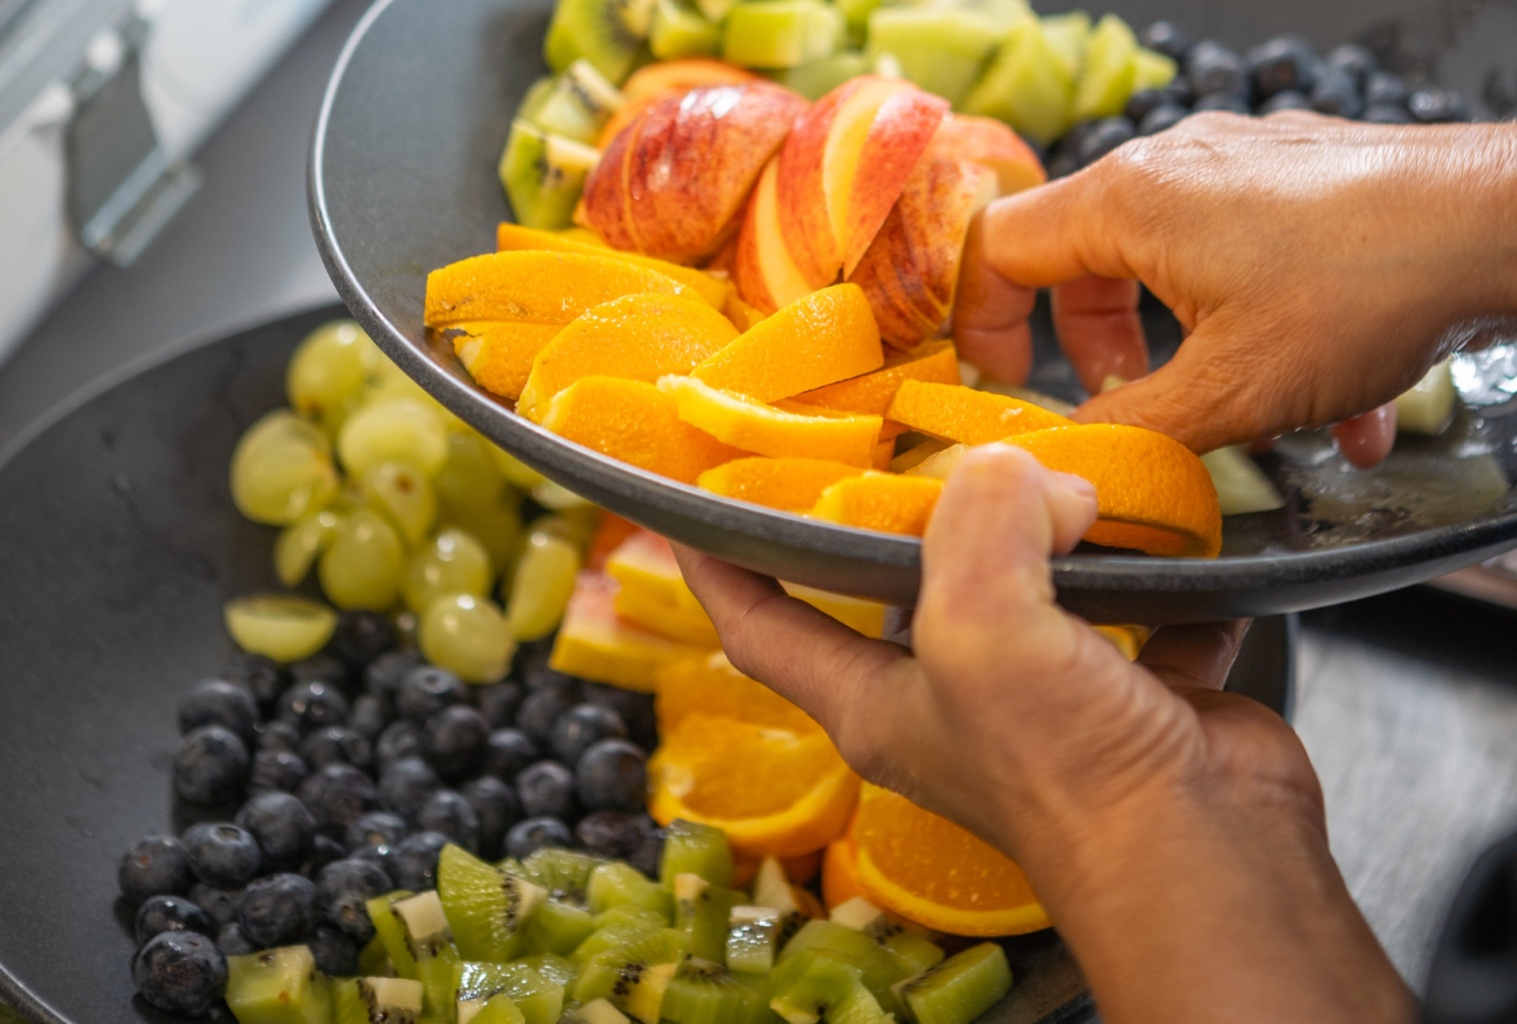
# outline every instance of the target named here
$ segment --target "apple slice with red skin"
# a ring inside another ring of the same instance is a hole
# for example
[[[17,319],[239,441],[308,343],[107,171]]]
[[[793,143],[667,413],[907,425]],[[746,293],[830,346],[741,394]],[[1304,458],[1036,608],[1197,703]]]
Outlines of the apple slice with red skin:
[[[924,160],[966,160],[989,168],[997,174],[1000,195],[1009,195],[1047,182],[1046,170],[1035,152],[1013,129],[997,119],[973,115],[951,114],[943,119],[924,156]]]
[[[743,301],[767,315],[813,291],[792,258],[782,232],[776,187],[779,158],[775,157],[766,166],[750,199],[738,237],[732,270],[734,282]]]

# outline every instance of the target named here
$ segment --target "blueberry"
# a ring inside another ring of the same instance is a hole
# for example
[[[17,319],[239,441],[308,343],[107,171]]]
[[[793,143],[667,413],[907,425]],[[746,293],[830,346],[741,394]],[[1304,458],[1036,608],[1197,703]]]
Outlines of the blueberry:
[[[405,820],[395,814],[384,811],[370,811],[363,815],[347,828],[344,835],[344,843],[351,850],[375,844],[394,846],[409,833],[410,829]]]
[[[208,885],[226,889],[240,888],[257,876],[262,862],[262,853],[255,837],[247,830],[232,823],[198,823],[186,830],[182,837],[192,870],[198,879]]]
[[[1060,179],[1078,172],[1081,168],[1078,158],[1073,151],[1062,151],[1053,155],[1047,164],[1047,172],[1050,179]]]
[[[346,720],[349,708],[347,700],[334,683],[317,679],[297,683],[288,690],[281,699],[280,714],[282,718],[298,726],[304,733],[330,725],[340,725]]]
[[[374,746],[374,759],[376,767],[382,773],[398,761],[407,758],[419,756],[421,752],[420,731],[413,723],[403,719],[392,722],[380,735]]]
[[[192,804],[213,805],[233,799],[243,791],[250,774],[251,760],[246,746],[238,736],[221,726],[211,725],[195,729],[185,736],[175,761],[174,772],[174,787],[179,796]]]
[[[1367,106],[1371,107],[1388,106],[1399,106],[1404,107],[1410,95],[1410,90],[1405,81],[1400,76],[1381,71],[1371,72],[1366,80],[1364,88],[1364,95]]]
[[[575,775],[576,791],[582,804],[589,810],[617,810],[634,811],[643,810],[646,794],[646,774],[645,755],[640,749],[625,740],[610,739],[598,742],[589,748],[578,762]]]
[[[345,694],[349,692],[354,678],[353,674],[345,663],[333,654],[324,651],[290,665],[294,685],[312,682],[323,682]]]
[[[139,907],[135,922],[135,937],[138,944],[142,945],[155,935],[168,931],[192,931],[209,936],[214,934],[215,926],[208,914],[200,907],[185,897],[168,895],[158,895],[149,898]]]
[[[1247,88],[1247,80],[1243,61],[1234,51],[1215,41],[1207,40],[1195,45],[1188,54],[1186,62],[1186,74],[1195,95],[1201,97],[1217,94],[1243,95]]]
[[[479,709],[491,729],[505,728],[514,725],[516,715],[524,696],[522,687],[517,683],[506,681],[477,688],[476,698]]]
[[[1363,84],[1369,76],[1378,70],[1378,62],[1372,53],[1366,48],[1358,44],[1346,43],[1335,48],[1326,56],[1326,65],[1350,73],[1358,83]]]
[[[118,869],[118,886],[123,899],[129,904],[135,906],[155,895],[183,895],[189,891],[194,881],[187,851],[178,839],[165,836],[155,836],[139,840],[125,852]]]
[[[350,710],[347,722],[348,729],[372,742],[389,726],[394,719],[392,701],[370,693],[364,693],[354,701]]]
[[[652,878],[659,877],[664,845],[664,835],[662,829],[654,829],[647,837],[637,851],[628,858],[629,862],[640,871]]]
[[[227,978],[227,966],[225,957],[211,938],[193,931],[166,931],[155,936],[142,946],[134,958],[132,968],[133,981],[145,1001],[162,1011],[183,1016],[201,1016],[224,994]]]
[[[1139,123],[1152,111],[1171,102],[1169,92],[1164,89],[1146,89],[1133,94],[1129,99],[1124,112],[1126,117],[1134,123]]]
[[[1457,91],[1442,89],[1421,89],[1412,93],[1407,102],[1408,110],[1415,121],[1426,124],[1441,123],[1466,122],[1470,120],[1469,109]]]
[[[216,939],[216,943],[226,957],[252,954],[257,949],[244,937],[238,924],[233,920],[220,927]]]
[[[1351,73],[1340,68],[1328,67],[1319,77],[1311,92],[1311,104],[1314,109],[1324,114],[1351,119],[1357,118],[1363,113],[1364,103],[1358,80]]]
[[[403,649],[383,654],[368,665],[364,673],[364,683],[366,692],[388,700],[392,707],[404,679],[410,672],[423,664],[420,655],[413,650]]]
[[[599,740],[613,738],[627,738],[627,728],[619,714],[608,708],[591,704],[580,704],[571,708],[555,722],[552,747],[555,758],[565,765],[575,764],[588,747]]]
[[[517,728],[523,732],[541,749],[551,749],[554,726],[558,719],[578,702],[576,693],[566,688],[554,686],[534,690],[527,695],[517,713]]]
[[[421,729],[420,739],[422,755],[433,769],[444,779],[456,781],[476,774],[486,749],[489,729],[484,717],[477,709],[457,703],[440,709],[430,715]]]
[[[418,816],[419,829],[444,834],[455,844],[473,853],[478,851],[479,841],[479,819],[471,803],[460,793],[451,789],[440,789],[431,795]]]
[[[336,929],[320,924],[312,936],[306,940],[306,944],[312,955],[316,968],[330,978],[350,978],[359,974],[359,948],[350,938]]]
[[[394,626],[385,615],[369,611],[348,611],[339,615],[338,624],[325,650],[340,659],[352,673],[360,672],[375,659],[396,648],[399,638]]]
[[[374,937],[374,929],[366,908],[367,901],[390,891],[391,881],[384,870],[367,861],[349,858],[329,864],[322,869],[316,879],[319,911],[328,923],[362,945]]]
[[[1364,112],[1361,119],[1366,123],[1383,124],[1411,124],[1411,116],[1403,105],[1374,105],[1368,107]]]
[[[391,888],[394,888],[392,869],[392,862],[394,846],[390,844],[376,843],[357,847],[350,850],[347,859],[360,860],[370,864],[385,874],[387,878],[391,878]]]
[[[1311,99],[1302,93],[1294,90],[1277,93],[1259,105],[1256,112],[1263,116],[1283,111],[1296,110],[1312,110],[1312,104]]]
[[[290,676],[283,667],[266,656],[239,652],[231,659],[224,677],[229,681],[246,687],[263,713],[270,714],[276,711],[279,697],[292,681]]]
[[[1251,113],[1247,100],[1239,94],[1216,93],[1199,98],[1192,109],[1197,113],[1212,111],[1228,112],[1243,115],[1247,115]]]
[[[257,947],[271,948],[297,943],[313,930],[319,920],[316,885],[308,879],[294,873],[280,873],[257,879],[246,888],[238,912],[238,925],[246,939]]]
[[[1161,20],[1150,24],[1141,34],[1141,43],[1145,47],[1163,54],[1179,62],[1184,62],[1194,44],[1191,35],[1182,27],[1171,21]]]
[[[1136,136],[1136,126],[1127,117],[1112,117],[1096,122],[1092,129],[1084,134],[1081,140],[1077,154],[1082,164],[1087,165],[1094,163]]]
[[[657,724],[653,695],[642,693],[602,684],[586,682],[583,686],[583,702],[607,708],[616,712],[627,727],[627,737],[646,749],[651,749],[658,744]]]
[[[646,815],[620,811],[602,810],[589,813],[576,825],[575,834],[581,846],[591,854],[613,859],[628,859],[636,853],[657,826]]]
[[[216,928],[222,927],[229,922],[235,919],[237,907],[241,898],[241,890],[226,890],[208,886],[203,883],[196,883],[189,891],[188,896],[189,900],[204,911]]]
[[[319,830],[332,826],[344,830],[373,804],[375,797],[375,787],[372,779],[361,770],[345,764],[330,764],[310,774],[298,789],[298,796],[311,812]]]
[[[447,706],[467,703],[469,698],[467,685],[453,673],[430,665],[424,665],[410,671],[403,679],[396,700],[397,713],[420,726],[435,712]]]
[[[358,768],[368,768],[372,762],[372,749],[368,740],[354,731],[344,726],[326,726],[309,734],[302,743],[300,754],[313,771],[331,764],[348,764]]]
[[[562,821],[551,817],[535,817],[523,820],[511,828],[506,837],[506,851],[508,856],[518,859],[524,859],[537,850],[546,847],[573,847],[574,836]]]
[[[1287,35],[1269,40],[1251,49],[1245,57],[1254,91],[1259,98],[1266,99],[1284,91],[1310,92],[1316,77],[1318,58],[1309,44],[1299,36]]]
[[[522,675],[529,693],[545,689],[557,690],[570,698],[570,703],[578,702],[581,682],[578,678],[552,669],[547,664],[545,652],[541,659],[534,662],[525,668]]]
[[[418,832],[408,837],[395,847],[390,857],[390,872],[395,884],[399,887],[413,892],[419,892],[436,887],[436,871],[438,858],[443,847],[449,843],[448,837],[435,832]]]
[[[541,757],[539,749],[526,734],[517,729],[507,728],[494,730],[488,737],[486,749],[481,765],[481,771],[508,782],[513,781],[520,772]]]
[[[252,769],[247,788],[249,793],[280,792],[294,793],[309,773],[307,764],[298,754],[284,751],[261,751],[254,756]]]
[[[218,679],[209,679],[196,684],[180,700],[177,711],[180,733],[184,734],[202,726],[219,725],[234,733],[250,748],[256,739],[260,713],[251,693],[245,686]]]
[[[287,792],[266,792],[253,797],[240,809],[235,819],[236,824],[253,836],[263,854],[263,870],[268,871],[290,871],[298,869],[310,854],[317,827],[313,816],[302,801]]]
[[[559,818],[568,818],[574,810],[575,776],[569,769],[554,761],[541,761],[530,766],[518,775],[515,783],[521,812],[528,817],[549,816]],[[605,743],[626,743],[620,740],[610,740]]]
[[[1178,124],[1188,116],[1190,112],[1182,107],[1171,105],[1164,105],[1150,112],[1139,125],[1139,134],[1143,136],[1150,136],[1166,130]]]
[[[400,816],[409,822],[415,822],[430,795],[441,787],[441,781],[428,765],[419,758],[412,757],[402,759],[391,766],[381,775],[378,786],[378,800],[381,807]]]
[[[478,855],[487,860],[497,860],[502,856],[504,840],[508,830],[518,819],[521,811],[514,787],[491,775],[483,775],[462,786],[461,793],[472,808],[478,821]]]
[[[312,842],[312,851],[301,868],[300,873],[308,878],[314,879],[326,865],[348,858],[347,851],[341,843],[329,836],[318,833]]]
[[[284,751],[292,753],[298,753],[303,733],[293,722],[276,720],[264,724],[260,727],[256,746],[259,751]]]

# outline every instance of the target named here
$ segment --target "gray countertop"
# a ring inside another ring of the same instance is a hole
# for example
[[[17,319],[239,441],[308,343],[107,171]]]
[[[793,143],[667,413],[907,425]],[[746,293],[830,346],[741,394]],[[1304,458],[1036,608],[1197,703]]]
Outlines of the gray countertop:
[[[1450,892],[1480,847],[1517,822],[1517,686],[1517,631],[1510,616],[1425,589],[1307,615],[1302,633],[1297,725],[1318,767],[1327,796],[1333,846],[1356,897],[1403,972],[1418,986]],[[347,32],[366,7],[366,0],[339,0],[239,109],[197,157],[206,179],[202,190],[134,269],[95,268],[0,370],[0,448],[73,393],[139,359],[335,298],[310,237],[305,200],[305,152],[322,88]]]

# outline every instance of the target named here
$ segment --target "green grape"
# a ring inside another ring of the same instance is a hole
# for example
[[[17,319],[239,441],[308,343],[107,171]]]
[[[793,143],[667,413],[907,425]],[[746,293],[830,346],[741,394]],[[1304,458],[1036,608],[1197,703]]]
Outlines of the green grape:
[[[394,398],[411,398],[420,401],[432,410],[450,431],[468,431],[472,429],[427,392],[392,361],[381,353],[382,358],[377,365],[363,396],[363,405]]]
[[[419,640],[422,653],[431,663],[453,672],[466,681],[476,683],[494,682],[505,675],[516,647],[509,625],[498,607],[492,603],[466,594],[454,594],[437,599],[421,617]]]
[[[388,611],[397,601],[405,570],[405,547],[397,531],[377,512],[367,508],[357,510],[344,522],[318,561],[318,578],[329,600],[343,610]]]
[[[230,477],[234,504],[249,520],[272,525],[286,525],[328,504],[339,490],[338,473],[331,460],[329,444],[321,431],[289,410],[276,410],[259,419],[242,435],[231,458]]]
[[[447,458],[433,481],[442,515],[496,506],[504,498],[505,482],[490,453],[492,446],[476,433],[471,430],[449,433]]]
[[[367,403],[351,415],[342,426],[337,443],[338,453],[344,467],[351,474],[358,476],[379,463],[395,461],[408,463],[429,479],[442,467],[447,455],[447,430],[435,409],[421,399],[410,397],[389,397]]]
[[[509,483],[523,491],[530,491],[545,480],[543,476],[503,450],[492,445],[490,451],[501,474]]]
[[[566,539],[545,531],[534,530],[529,536],[510,586],[507,616],[513,636],[519,641],[527,642],[543,638],[557,628],[574,588],[576,577],[583,563],[579,549]]]
[[[298,412],[312,419],[325,422],[335,414],[342,416],[358,404],[379,360],[384,358],[372,341],[357,324],[348,319],[323,325],[307,336],[296,350],[288,365],[286,375],[286,392],[290,405]]]
[[[534,501],[546,509],[555,510],[565,510],[590,506],[592,503],[551,480],[544,480],[531,489],[531,496]]]
[[[522,525],[519,503],[511,492],[507,492],[507,499],[493,506],[454,510],[443,518],[447,525],[459,527],[478,541],[489,554],[492,565],[498,571],[513,560]]]
[[[479,542],[465,531],[455,528],[443,528],[429,545],[418,551],[410,560],[404,586],[404,596],[407,607],[418,613],[424,612],[438,598],[451,594],[462,594],[482,598],[488,594],[493,577],[493,568],[489,554]]]
[[[339,617],[332,609],[308,599],[291,595],[264,594],[235,598],[224,606],[225,624],[234,641],[246,652],[263,655],[280,662],[289,663],[309,657],[324,647],[334,632]]]
[[[382,462],[371,467],[362,474],[360,482],[365,504],[387,518],[410,546],[421,544],[431,532],[437,518],[437,500],[431,483],[410,465],[398,462]]]
[[[306,516],[281,531],[275,542],[274,561],[277,576],[286,587],[294,587],[304,580],[320,555],[332,541],[343,521],[343,517],[329,508]]]

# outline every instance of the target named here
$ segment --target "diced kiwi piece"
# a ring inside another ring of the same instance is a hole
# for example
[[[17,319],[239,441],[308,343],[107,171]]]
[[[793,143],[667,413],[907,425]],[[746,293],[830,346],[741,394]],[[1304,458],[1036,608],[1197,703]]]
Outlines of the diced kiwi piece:
[[[963,7],[935,7],[893,6],[877,8],[870,16],[866,56],[872,60],[888,53],[898,62],[902,75],[925,90],[943,97],[958,107],[984,72],[988,62],[1014,26],[985,11]]]
[[[910,971],[899,960],[873,940],[859,931],[827,921],[809,921],[783,948],[778,962],[783,965],[792,957],[807,951],[837,959],[858,969],[864,984],[886,1012],[899,1012],[900,1006],[890,987],[910,976]]]
[[[810,917],[801,900],[802,894],[790,881],[787,873],[778,860],[772,857],[767,857],[762,860],[754,879],[752,903],[758,906],[770,908],[781,913],[781,922],[777,939],[780,949],[791,939]]]
[[[619,85],[631,69],[641,44],[648,34],[651,24],[653,0],[559,0],[544,42],[544,56],[550,68],[560,73],[577,59],[586,59],[608,79]]]
[[[1172,83],[1178,74],[1178,63],[1168,56],[1145,48],[1140,48],[1135,57],[1135,77],[1133,89],[1134,93],[1149,90],[1164,88]]]
[[[360,977],[332,982],[333,997],[332,1024],[416,1024],[423,1010],[423,989],[419,982],[408,979],[377,977]]]
[[[680,962],[686,958],[684,934],[667,928],[644,936],[627,945],[597,954],[583,964],[572,992],[575,1001],[586,1003],[601,998],[607,999],[618,1009],[644,1024],[657,1024],[664,993]]]
[[[695,0],[695,4],[705,18],[714,24],[721,25],[725,20],[738,1],[739,0]]]
[[[1063,135],[1073,123],[1075,80],[1065,68],[1037,20],[1029,19],[1014,28],[981,79],[962,104],[963,112],[1002,119],[1021,134],[1046,144]]]
[[[945,952],[923,934],[892,918],[880,908],[861,897],[853,897],[832,909],[830,916],[832,922],[861,931],[897,958],[913,974],[927,970],[943,960]]]
[[[514,961],[531,968],[546,980],[569,989],[577,978],[577,968],[566,957],[551,953],[538,953]]]
[[[591,147],[567,138],[547,133],[528,120],[517,118],[513,124],[497,171],[518,223],[537,229],[558,229],[571,225],[573,211],[580,198],[586,176],[599,160],[599,152]]]
[[[496,995],[481,1003],[473,1000],[461,1000],[458,1009],[458,1024],[526,1024],[526,1018],[523,1012],[507,995]]]
[[[556,76],[546,75],[535,80],[527,90],[514,116],[536,124],[538,113],[546,102],[556,83]]]
[[[415,957],[411,954],[404,927],[393,912],[393,905],[414,895],[408,891],[398,890],[383,896],[375,897],[367,902],[366,907],[376,932],[376,939],[380,942],[395,973],[400,977],[416,980],[420,977]]]
[[[842,44],[845,28],[842,15],[833,4],[812,0],[763,0],[763,2],[740,3],[728,14],[724,29],[722,55],[728,62],[751,68],[772,69],[796,67],[829,55]]]
[[[733,874],[733,860],[725,833],[717,827],[676,819],[667,826],[660,866],[660,878],[665,887],[672,888],[677,876],[688,873],[698,875],[712,885],[725,887],[731,885]]]
[[[595,919],[585,907],[548,898],[539,905],[527,925],[525,948],[544,953],[569,954],[596,930]]]
[[[455,1002],[461,958],[453,940],[447,916],[436,891],[428,891],[396,901],[389,910],[402,929],[404,946],[414,959],[416,976],[424,988],[424,1014],[428,1016],[451,1012]]]
[[[622,95],[590,62],[581,59],[575,61],[557,77],[543,98],[532,120],[546,132],[589,144],[594,142],[601,127],[624,102]]]
[[[631,903],[624,903],[612,907],[594,916],[592,920],[596,931],[625,926],[635,927],[644,930],[653,930],[669,926],[671,920],[658,910]]]
[[[885,0],[837,0],[837,5],[844,17],[850,37],[861,42],[867,39],[868,20],[873,11],[882,5]]]
[[[470,960],[508,961],[521,952],[528,923],[547,894],[541,886],[501,871],[450,843],[441,851],[437,870],[438,894],[454,939],[463,958]]]
[[[721,49],[722,31],[720,25],[709,20],[701,11],[685,0],[656,0],[649,41],[650,50],[657,59],[666,60],[688,57],[714,55]]]
[[[895,993],[905,1007],[909,1018],[917,1024],[969,1024],[992,1007],[1011,990],[1013,979],[1004,950],[996,943],[986,942],[961,952],[930,969],[896,985]]]
[[[606,999],[597,999],[569,1009],[560,1020],[558,1024],[629,1024],[630,1019]]]
[[[832,1024],[887,1024],[895,1019],[880,1007],[879,1002],[864,984],[858,968],[831,957],[805,951],[786,960],[770,977],[772,995],[769,1007],[789,1024],[816,1024],[824,1020]]]
[[[1043,16],[1040,20],[1040,26],[1045,37],[1057,56],[1067,76],[1077,80],[1083,67],[1092,27],[1091,17],[1083,9],[1071,12]]]
[[[327,980],[317,970],[309,948],[301,945],[230,957],[227,961],[228,975],[225,1001],[240,1024],[328,1024],[331,1012],[331,999]]]
[[[395,972],[382,939],[376,934],[361,951],[359,957],[359,976],[377,977],[393,976]]]
[[[729,921],[732,908],[746,901],[747,896],[734,890],[713,885],[697,874],[683,873],[674,877],[673,890],[675,900],[674,927],[690,935],[690,951],[693,956],[706,960],[719,962],[724,959]]]
[[[1134,90],[1137,68],[1136,59],[1138,48],[1136,36],[1126,22],[1114,14],[1106,14],[1097,24],[1090,36],[1083,69],[1076,92],[1074,114],[1076,122],[1120,115]]]
[[[766,74],[768,78],[811,100],[815,100],[855,77],[868,73],[870,69],[869,61],[861,53],[851,51],[836,53],[794,68],[771,71]]]
[[[596,914],[616,906],[627,905],[645,908],[662,914],[666,923],[672,918],[672,894],[628,864],[623,862],[608,862],[597,865],[591,872],[586,890],[589,909]],[[781,2],[781,0],[766,0],[766,2]]]
[[[699,958],[690,958],[679,964],[665,991],[660,1011],[662,1018],[675,1024],[759,1024],[770,1016],[766,1013],[767,997],[761,986],[718,963]]]
[[[563,986],[544,977],[523,963],[500,964],[494,963],[463,963],[458,988],[458,999],[462,1002],[473,1001],[485,1004],[498,995],[506,995],[522,1014],[527,1024],[556,1024],[561,1013],[565,994]]]
[[[749,905],[738,905],[730,911],[725,949],[725,964],[730,970],[751,973],[768,973],[773,967],[778,950],[782,919],[781,912],[772,908]]]
[[[502,869],[543,888],[550,898],[578,906],[587,906],[586,892],[591,872],[606,860],[591,855],[557,848],[544,848],[533,853],[524,862],[515,862],[513,867],[502,863]]]
[[[664,925],[656,923],[650,924],[638,922],[613,924],[597,930],[584,940],[568,957],[571,963],[576,965],[581,969],[588,960],[601,953],[619,948],[660,930]]]

